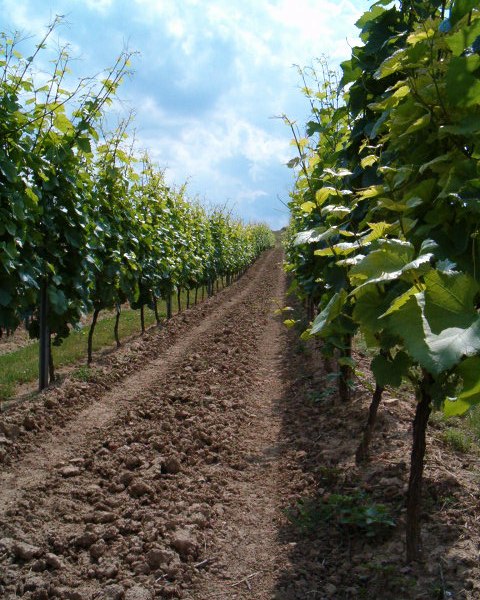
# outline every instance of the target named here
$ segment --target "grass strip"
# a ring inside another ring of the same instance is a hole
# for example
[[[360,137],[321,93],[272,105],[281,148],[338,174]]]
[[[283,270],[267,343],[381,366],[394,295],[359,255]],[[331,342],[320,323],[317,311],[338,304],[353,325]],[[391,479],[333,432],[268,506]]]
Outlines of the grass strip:
[[[38,355],[39,349],[38,340],[12,352],[0,355],[0,400],[7,400],[13,396],[18,385],[32,382],[38,378]],[[52,346],[55,368],[65,367],[87,359],[87,342],[89,327],[88,325],[81,329],[72,331],[60,346]],[[97,351],[115,345],[114,332],[115,315],[110,314],[98,320],[95,330],[93,340],[93,352]],[[121,340],[140,333],[140,310],[123,309],[119,325],[119,336]],[[145,326],[148,327],[155,323],[155,316],[153,311],[145,306]],[[159,317],[164,318],[167,314],[164,300],[158,302]],[[177,313],[177,297],[175,293],[172,297],[172,312]],[[181,297],[182,311],[186,306],[186,292],[182,291]],[[191,292],[190,301],[193,306],[194,293]],[[199,302],[201,297],[201,288],[198,294]]]

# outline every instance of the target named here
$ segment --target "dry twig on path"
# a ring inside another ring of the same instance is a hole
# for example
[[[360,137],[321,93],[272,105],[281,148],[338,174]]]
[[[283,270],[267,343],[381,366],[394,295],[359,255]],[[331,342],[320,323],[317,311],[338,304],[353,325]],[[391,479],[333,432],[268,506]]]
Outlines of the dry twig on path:
[[[255,572],[234,583],[230,584],[230,587],[235,587],[245,582],[250,591],[251,590],[250,583],[249,585],[249,580],[256,576],[260,574],[262,572]]]

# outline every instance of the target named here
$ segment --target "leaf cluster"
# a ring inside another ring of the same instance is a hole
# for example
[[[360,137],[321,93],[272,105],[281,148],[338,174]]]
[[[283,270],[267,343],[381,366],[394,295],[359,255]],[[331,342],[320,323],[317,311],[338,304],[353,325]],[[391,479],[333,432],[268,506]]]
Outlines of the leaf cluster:
[[[423,3],[406,0],[400,3],[377,2],[358,20],[362,45],[353,48],[351,58],[343,63],[340,84],[312,114],[326,117],[317,127],[307,124],[307,138],[297,171],[297,182],[290,198],[291,219],[288,245],[288,270],[294,273],[299,294],[312,298],[319,311],[307,334],[322,337],[326,343],[341,348],[345,336],[361,331],[370,348],[378,353],[371,366],[378,384],[398,386],[406,378],[417,386],[428,381],[430,395],[449,414],[460,414],[480,400],[479,231],[480,156],[478,152],[480,129],[480,11],[476,3],[463,0]]]
[[[274,242],[273,235],[264,224],[246,225],[232,217],[225,209],[206,210],[197,200],[188,198],[185,186],[167,185],[163,172],[145,152],[138,155],[128,133],[130,119],[125,120],[112,132],[106,132],[106,110],[115,97],[122,78],[128,73],[131,53],[125,51],[102,77],[82,80],[71,86],[70,58],[65,48],[59,51],[48,74],[40,73],[36,65],[43,57],[49,37],[59,22],[56,18],[30,57],[24,58],[19,51],[19,37],[0,36],[0,329],[15,329],[21,320],[28,320],[31,336],[38,335],[39,289],[46,284],[49,304],[49,329],[59,343],[78,324],[85,313],[129,302],[135,307],[152,304],[157,297],[167,297],[179,287],[190,289],[241,271]]]

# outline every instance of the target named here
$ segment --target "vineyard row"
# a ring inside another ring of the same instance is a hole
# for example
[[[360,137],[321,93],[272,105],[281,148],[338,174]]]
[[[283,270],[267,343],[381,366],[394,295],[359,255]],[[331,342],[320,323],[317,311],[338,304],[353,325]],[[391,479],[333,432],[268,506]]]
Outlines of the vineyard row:
[[[197,200],[188,198],[186,187],[167,186],[163,171],[152,161],[147,152],[137,153],[134,144],[127,134],[131,119],[124,120],[112,131],[108,131],[108,106],[112,104],[122,79],[128,72],[130,55],[124,52],[103,78],[83,79],[71,86],[70,58],[64,49],[59,52],[48,75],[40,71],[48,39],[57,24],[56,19],[30,57],[24,58],[18,50],[20,40],[1,35],[0,63],[0,330],[14,330],[22,320],[27,322],[31,337],[40,337],[40,388],[48,383],[50,343],[59,344],[88,312],[93,312],[94,325],[100,310],[118,307],[127,301],[134,308],[155,307],[160,297],[170,303],[172,293],[206,286],[211,292],[214,281],[221,277],[229,281],[245,269],[265,249],[273,244],[273,235],[264,224],[244,224],[222,208],[207,209]]]
[[[343,63],[339,79],[324,60],[301,72],[312,113],[304,136],[287,117],[299,155],[289,162],[299,175],[290,201],[291,219],[287,244],[288,270],[294,275],[296,288],[308,309],[311,323],[304,335],[320,337],[324,354],[338,358],[339,397],[349,402],[355,365],[352,355],[352,337],[361,334],[373,356],[371,366],[376,385],[367,426],[356,456],[359,463],[367,459],[376,414],[384,389],[408,382],[415,389],[416,405],[407,510],[407,559],[412,561],[420,556],[420,500],[428,418],[433,406],[450,415],[460,415],[480,401],[480,244],[480,9],[474,0],[387,1],[379,0],[357,22],[363,44],[353,48],[351,58]]]

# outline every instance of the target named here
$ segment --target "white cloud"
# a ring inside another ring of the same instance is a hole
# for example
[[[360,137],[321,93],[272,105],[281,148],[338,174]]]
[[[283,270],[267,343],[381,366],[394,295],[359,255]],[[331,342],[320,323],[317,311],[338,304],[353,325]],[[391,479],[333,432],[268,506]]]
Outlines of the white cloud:
[[[46,32],[46,23],[43,17],[35,16],[35,12],[28,2],[21,3],[16,0],[3,0],[3,14],[8,16],[8,24],[9,30],[14,29],[25,32],[40,39]],[[49,21],[53,21],[55,15],[50,12],[50,17]]]
[[[285,162],[289,155],[289,145],[287,137],[274,136],[266,130],[255,126],[246,120],[240,119],[234,111],[218,114],[214,121],[206,123],[199,120],[177,121],[168,120],[168,129],[163,130],[161,123],[166,123],[165,113],[152,98],[146,98],[138,110],[138,115],[143,120],[148,118],[148,123],[160,123],[157,127],[153,126],[154,137],[140,130],[139,135],[143,138],[148,137],[155,150],[158,159],[171,165],[182,165],[193,172],[209,173],[223,161],[236,157],[245,159],[259,167],[272,163]],[[172,131],[179,131],[175,136],[170,135]]]
[[[303,124],[309,110],[308,103],[301,97],[299,76],[292,64],[306,65],[322,54],[330,55],[333,66],[350,55],[348,44],[356,43],[354,23],[368,5],[368,0],[221,0],[106,0],[0,0],[0,10],[8,16],[11,26],[33,33],[38,40],[55,13],[66,13],[71,27],[61,28],[60,34],[72,42],[74,55],[85,57],[81,67],[92,73],[100,71],[122,49],[124,40],[142,53],[141,60],[135,61],[136,77],[125,83],[119,94],[138,113],[135,125],[140,145],[149,148],[161,166],[168,167],[167,178],[180,183],[191,176],[191,189],[219,201],[229,198],[251,216],[257,208],[264,212],[278,193],[283,194],[291,179],[288,169],[282,171],[280,165],[292,157],[288,130],[269,118],[284,113]],[[114,110],[121,104],[115,101]]]
[[[91,10],[104,14],[108,12],[112,9],[115,0],[85,0],[86,6]]]

